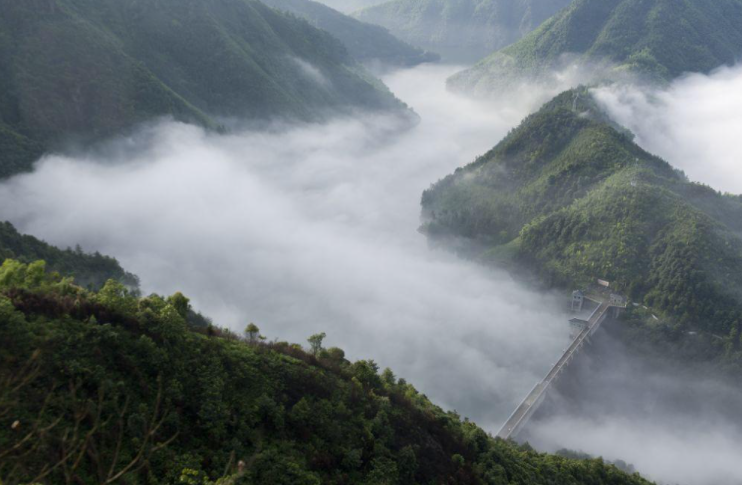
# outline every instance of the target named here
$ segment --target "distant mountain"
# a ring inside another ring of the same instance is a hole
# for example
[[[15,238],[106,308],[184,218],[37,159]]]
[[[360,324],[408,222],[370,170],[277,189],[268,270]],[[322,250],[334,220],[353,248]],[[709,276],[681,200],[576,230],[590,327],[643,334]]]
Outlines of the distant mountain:
[[[332,8],[345,13],[349,13],[367,7],[383,3],[388,0],[317,0],[320,2]]]
[[[569,67],[580,66],[573,82],[589,82],[596,79],[637,75],[648,81],[663,81],[672,79],[686,72],[706,72],[725,64],[731,64],[742,58],[742,0],[575,0],[572,4],[519,42],[491,55],[473,67],[452,77],[449,81],[450,88],[478,95],[503,95],[522,83],[555,84],[555,73]]]
[[[433,62],[439,60],[439,56],[422,50],[398,39],[391,34],[384,28],[362,22],[315,1],[309,0],[261,0],[266,4],[275,8],[293,13],[307,20],[313,25],[328,32],[341,41],[356,60],[360,62],[370,62],[377,61],[387,65],[409,67],[425,62]]]
[[[78,249],[61,250],[34,237],[21,234],[8,222],[0,222],[0,264],[7,259],[15,259],[21,262],[30,263],[39,260],[46,261],[48,269],[73,278],[78,285],[98,289],[104,286],[107,280],[113,279],[122,283],[130,288],[138,288],[139,282],[137,277],[125,271],[115,259],[98,253],[90,254]]]
[[[322,336],[315,337],[310,351],[286,342],[263,342],[255,325],[245,338],[212,325],[199,326],[188,323],[189,300],[181,294],[135,298],[119,284],[107,284],[100,292],[89,292],[44,274],[42,262],[27,266],[10,261],[0,268],[0,390],[0,441],[3,445],[2,483],[8,485],[39,483],[242,485],[411,485],[415,484],[500,485],[651,485],[637,474],[629,475],[600,459],[577,460],[534,452],[530,447],[495,439],[473,423],[434,405],[411,385],[368,360],[349,362],[340,348],[322,349]]]
[[[482,245],[490,257],[530,267],[552,284],[572,288],[586,285],[598,278],[609,280],[617,290],[662,312],[686,329],[700,329],[716,335],[730,336],[734,349],[738,349],[737,327],[742,318],[742,196],[723,195],[705,186],[689,182],[682,173],[634,144],[630,133],[609,122],[585,88],[564,93],[529,117],[496,147],[470,165],[441,180],[422,196],[426,232],[433,238],[462,238]]]
[[[360,20],[386,27],[394,34],[410,43],[441,54],[445,60],[453,62],[474,62],[520,39],[568,4],[571,0],[394,0],[354,13]]]
[[[404,105],[358,65],[339,41],[305,21],[250,0],[36,0],[30,1],[0,0],[0,178],[26,168],[44,150],[70,139],[87,140],[118,133],[140,122],[163,116],[217,128],[221,117],[259,120],[280,117],[315,120],[330,112],[355,108],[405,110]]]

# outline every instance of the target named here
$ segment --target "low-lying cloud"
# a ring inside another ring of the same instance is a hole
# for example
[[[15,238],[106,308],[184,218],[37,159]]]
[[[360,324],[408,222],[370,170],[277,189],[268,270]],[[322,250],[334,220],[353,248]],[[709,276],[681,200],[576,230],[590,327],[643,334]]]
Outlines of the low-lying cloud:
[[[418,230],[421,192],[431,183],[493,146],[531,107],[494,108],[446,94],[443,80],[453,69],[428,66],[390,76],[387,80],[394,91],[420,113],[422,122],[408,131],[395,118],[374,116],[340,119],[324,125],[298,125],[268,132],[241,132],[226,136],[209,135],[195,127],[172,123],[161,124],[132,139],[117,141],[106,151],[76,156],[50,156],[41,161],[33,174],[20,176],[0,186],[0,218],[11,220],[19,229],[62,246],[76,245],[116,256],[128,270],[140,275],[145,290],[168,294],[179,290],[192,297],[195,306],[220,324],[240,331],[254,320],[268,337],[303,343],[310,334],[327,331],[327,344],[343,347],[351,358],[371,358],[409,380],[438,403],[470,417],[494,431],[555,360],[567,341],[569,332],[559,299],[524,289],[503,272],[485,270],[442,251],[431,250]]]
[[[239,331],[254,320],[268,337],[303,343],[311,333],[328,332],[327,345],[343,347],[351,359],[371,358],[409,380],[441,406],[459,411],[494,432],[567,346],[569,332],[561,297],[528,290],[503,272],[480,267],[429,246],[418,232],[420,195],[428,185],[492,147],[535,106],[542,92],[495,107],[444,92],[444,80],[456,69],[439,66],[423,66],[386,77],[391,89],[420,114],[422,122],[410,131],[396,118],[373,115],[339,119],[323,125],[287,125],[268,131],[244,131],[221,137],[178,123],[162,123],[100,149],[75,156],[48,156],[39,162],[34,173],[18,176],[0,185],[0,220],[9,219],[21,230],[62,246],[80,246],[116,256],[127,269],[141,276],[144,290],[168,294],[181,290],[192,298],[195,306],[220,324]],[[623,358],[624,350],[603,354],[603,364],[576,371],[580,392],[553,399],[563,405],[528,429],[535,444],[546,451],[566,447],[633,463],[638,470],[663,483],[710,485],[741,483],[738,461],[742,436],[736,415],[702,406],[721,398],[742,403],[727,390],[698,379],[677,379],[680,368],[637,363],[638,357]],[[617,119],[637,133],[640,143],[686,170],[692,177],[726,190],[735,190],[734,140],[724,124],[713,130],[716,118],[738,126],[727,105],[736,102],[739,70],[725,70],[708,77],[690,76],[665,91],[602,90],[598,95]],[[647,391],[658,388],[661,399]]]
[[[715,379],[712,372],[702,369],[689,369],[681,363],[663,360],[662,356],[653,356],[650,349],[632,349],[612,333],[609,327],[600,332],[587,352],[577,361],[543,410],[545,415],[530,423],[528,440],[541,449],[555,451],[561,448],[584,451],[609,460],[622,460],[631,464],[647,477],[665,484],[706,485],[730,485],[742,483],[742,470],[739,466],[739,458],[742,454],[742,424],[739,420],[739,410],[742,405],[742,392]]]
[[[641,89],[628,85],[607,87],[595,90],[597,99],[604,105],[615,120],[635,133],[637,143],[649,151],[664,158],[676,167],[685,171],[692,180],[705,183],[718,190],[742,194],[742,144],[740,138],[742,131],[742,65],[732,68],[722,68],[709,75],[695,74],[686,76],[674,82],[665,89]]]

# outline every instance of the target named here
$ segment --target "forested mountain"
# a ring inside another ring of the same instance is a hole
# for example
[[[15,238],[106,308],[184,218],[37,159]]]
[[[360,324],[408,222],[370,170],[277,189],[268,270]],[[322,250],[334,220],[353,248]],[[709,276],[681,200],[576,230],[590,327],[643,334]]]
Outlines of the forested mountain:
[[[0,0],[0,178],[27,168],[40,153],[71,138],[86,140],[119,132],[140,122],[163,116],[217,128],[220,116],[253,119],[288,117],[310,120],[337,109],[363,108],[404,110],[404,106],[380,83],[360,68],[339,41],[303,20],[274,10],[254,0],[34,0],[30,1]]]
[[[265,4],[281,10],[290,12],[307,20],[313,25],[330,33],[344,44],[350,54],[359,62],[371,62],[376,61],[392,66],[410,67],[425,62],[437,61],[439,56],[422,50],[396,38],[385,29],[379,26],[365,23],[343,14],[318,2],[310,0],[261,0]]]
[[[114,279],[133,289],[138,288],[139,282],[137,277],[125,271],[115,259],[98,253],[88,254],[78,248],[74,249],[61,250],[32,236],[20,234],[9,222],[0,222],[0,261],[12,258],[27,263],[42,259],[46,262],[50,271],[55,271],[64,275],[73,277],[76,284],[84,287],[101,288],[110,279]]]
[[[385,2],[387,0],[319,0],[319,2],[329,6],[332,8],[345,13],[350,13],[357,10]]]
[[[441,54],[449,62],[474,62],[518,40],[570,3],[570,0],[393,0],[358,12],[354,15],[361,20],[388,28],[392,33],[411,43]]]
[[[427,221],[424,226],[430,236],[459,236],[485,244],[491,257],[510,259],[533,269],[551,284],[573,287],[583,286],[599,277],[611,281],[614,288],[668,316],[683,329],[698,329],[720,336],[729,336],[730,351],[739,351],[738,327],[742,319],[742,197],[720,194],[706,186],[689,182],[683,174],[633,143],[631,134],[612,124],[600,111],[586,88],[563,93],[527,119],[490,152],[442,180],[423,194],[422,204]]]
[[[522,83],[555,83],[557,71],[577,66],[579,83],[606,77],[615,78],[631,75],[646,81],[670,80],[686,72],[707,72],[722,65],[736,62],[742,55],[742,0],[575,0],[570,6],[546,22],[538,29],[517,43],[491,55],[473,67],[454,76],[448,81],[451,88],[479,95],[503,95]]]
[[[0,479],[4,484],[45,483],[214,484],[295,485],[344,484],[440,484],[545,485],[554,483],[580,485],[649,485],[637,475],[628,475],[600,460],[574,460],[540,453],[492,438],[472,423],[442,410],[389,370],[380,374],[374,361],[348,362],[339,348],[322,349],[322,335],[310,337],[311,351],[283,342],[264,343],[253,325],[244,339],[212,326],[188,326],[189,300],[183,296],[134,298],[119,284],[110,282],[97,293],[83,290],[63,279],[45,274],[43,261],[26,266],[8,259],[0,269],[0,433]]]

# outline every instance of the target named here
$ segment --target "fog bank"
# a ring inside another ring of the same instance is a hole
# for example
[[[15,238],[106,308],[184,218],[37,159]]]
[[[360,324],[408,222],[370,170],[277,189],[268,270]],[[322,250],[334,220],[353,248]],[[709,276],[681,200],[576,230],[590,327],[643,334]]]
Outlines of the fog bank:
[[[556,389],[528,427],[526,439],[541,449],[555,451],[562,448],[582,451],[611,460],[624,460],[648,478],[667,484],[700,485],[734,485],[742,483],[742,470],[739,466],[739,458],[742,454],[742,424],[739,419],[739,411],[742,407],[742,392],[715,379],[713,373],[697,367],[691,369],[681,363],[668,361],[652,353],[652,349],[637,342],[632,347],[626,346],[626,338],[621,336],[621,323],[612,323],[604,326],[558,384]]]
[[[722,68],[709,75],[695,74],[681,78],[665,89],[659,90],[640,89],[625,85],[594,90],[597,98],[615,120],[635,133],[637,143],[650,152],[662,157],[675,166],[685,171],[692,180],[707,184],[718,190],[737,194],[742,193],[742,144],[739,139],[742,132],[742,66],[731,68]]]
[[[362,116],[321,125],[287,126],[273,132],[243,132],[220,137],[183,124],[163,123],[97,151],[75,157],[51,156],[40,161],[34,174],[18,176],[0,186],[0,218],[12,221],[19,229],[61,246],[75,246],[116,256],[126,269],[141,276],[144,292],[172,293],[180,290],[192,298],[194,306],[221,324],[241,332],[249,321],[257,322],[267,337],[304,343],[311,333],[328,332],[327,345],[343,347],[351,359],[371,358],[407,379],[441,406],[457,410],[494,432],[555,360],[568,341],[568,327],[557,298],[536,294],[515,283],[504,273],[479,268],[444,252],[430,250],[418,230],[421,192],[431,183],[495,145],[533,106],[492,107],[453,96],[444,90],[444,79],[455,69],[438,66],[424,66],[385,78],[393,91],[419,113],[423,121],[415,129],[405,132],[394,117]]]

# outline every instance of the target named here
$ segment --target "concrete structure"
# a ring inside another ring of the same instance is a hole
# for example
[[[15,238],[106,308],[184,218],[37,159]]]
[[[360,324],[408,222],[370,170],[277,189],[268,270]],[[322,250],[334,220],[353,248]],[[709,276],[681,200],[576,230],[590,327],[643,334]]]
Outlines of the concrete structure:
[[[588,298],[583,295],[583,298],[595,301],[599,304],[586,321],[576,318],[571,319],[570,322],[575,330],[580,329],[572,343],[542,381],[536,384],[535,386],[501,428],[497,436],[503,439],[514,438],[522,429],[543,401],[550,386],[566,368],[582,347],[599,328],[609,314],[609,310],[616,308],[625,308],[625,299],[622,306],[617,307],[611,302],[612,298],[607,301],[598,301],[598,299]]]
[[[571,310],[574,312],[578,312],[582,311],[583,306],[584,302],[584,293],[580,290],[575,290],[572,294]]]
[[[588,324],[588,321],[578,318],[573,318],[569,320],[570,324],[570,338],[574,339],[581,333]]]

